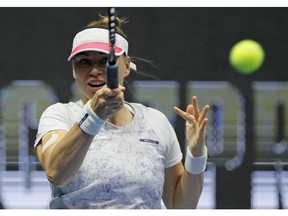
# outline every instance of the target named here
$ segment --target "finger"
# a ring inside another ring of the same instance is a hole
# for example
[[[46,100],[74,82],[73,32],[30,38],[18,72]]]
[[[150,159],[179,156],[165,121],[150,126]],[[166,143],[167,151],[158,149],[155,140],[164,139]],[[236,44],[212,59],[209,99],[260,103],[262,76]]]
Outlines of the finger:
[[[125,91],[125,87],[119,85],[119,87],[115,89],[111,89],[107,87],[105,88],[101,88],[103,89],[102,92],[103,97],[108,98],[112,98],[124,92]]]
[[[201,124],[199,128],[200,128],[200,131],[199,136],[202,137],[205,135],[207,122],[208,122],[208,118],[204,118],[204,119]]]
[[[179,108],[175,106],[174,109],[175,112],[184,119],[186,119],[186,115],[188,114]]]
[[[122,92],[117,95],[112,97],[113,96],[105,97],[103,98],[106,100],[107,104],[110,104],[122,102],[123,104],[124,100],[124,93]]]
[[[113,110],[117,110],[121,109],[124,105],[124,99],[123,95],[119,95],[114,98],[110,98],[100,97],[99,96],[92,100],[91,102],[91,104],[93,100],[93,108],[91,105],[92,109],[93,109],[98,112],[97,114],[102,113],[102,114],[106,113],[106,114],[111,112],[111,110],[114,112]]]
[[[190,123],[193,121],[194,118],[195,120],[194,116],[189,113],[185,112],[179,108],[175,106],[174,109],[175,112],[182,117],[182,118]]]
[[[194,110],[193,105],[189,104],[187,107],[186,112],[191,114],[194,115]]]
[[[208,105],[204,106],[204,107],[202,111],[198,120],[198,123],[201,124],[204,118],[205,118],[207,113],[209,109],[209,105]]]
[[[200,129],[202,129],[206,127],[208,120],[208,118],[204,118],[201,124],[200,125]]]
[[[199,125],[196,120],[194,116],[192,114],[190,117],[191,120],[190,121],[191,125],[192,123],[193,128],[198,128],[199,126]],[[189,126],[189,125],[188,124],[188,126]]]
[[[192,97],[192,102],[194,110],[194,115],[196,119],[197,120],[198,120],[200,113],[199,107],[197,101],[197,97],[195,96]]]
[[[103,86],[104,87],[100,89],[107,89],[112,91],[117,90],[125,91],[126,88],[123,86],[119,84],[118,87],[119,88],[112,89],[108,87],[107,88],[107,84]]]

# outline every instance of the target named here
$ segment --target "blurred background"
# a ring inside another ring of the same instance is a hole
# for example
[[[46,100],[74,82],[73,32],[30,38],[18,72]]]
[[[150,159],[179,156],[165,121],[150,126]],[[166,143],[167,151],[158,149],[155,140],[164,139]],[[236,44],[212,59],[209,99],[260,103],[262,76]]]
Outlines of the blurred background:
[[[288,175],[287,170],[288,142],[288,27],[288,8],[242,7],[236,8],[226,7],[220,8],[180,7],[174,8],[162,7],[118,7],[118,16],[128,18],[129,22],[124,27],[130,43],[129,51],[131,56],[151,60],[153,64],[135,60],[137,67],[147,75],[133,73],[128,79],[130,88],[126,95],[126,101],[140,102],[164,112],[176,130],[183,154],[185,150],[185,123],[173,113],[174,104],[185,110],[193,95],[197,96],[201,107],[208,103],[211,108],[208,116],[207,143],[209,154],[209,162],[205,175],[205,184],[198,208],[205,209],[275,209],[288,208]],[[34,7],[2,8],[0,10],[0,48],[1,52],[0,65],[0,207],[10,209],[46,209],[50,198],[50,190],[48,182],[35,154],[33,146],[40,116],[47,107],[56,102],[78,101],[81,97],[72,76],[71,65],[67,60],[70,53],[74,34],[89,22],[97,19],[99,14],[105,15],[107,8],[86,7],[76,8],[54,7],[42,8]],[[252,39],[258,41],[265,51],[265,60],[260,69],[249,75],[238,73],[229,63],[229,53],[233,45],[243,39]]]

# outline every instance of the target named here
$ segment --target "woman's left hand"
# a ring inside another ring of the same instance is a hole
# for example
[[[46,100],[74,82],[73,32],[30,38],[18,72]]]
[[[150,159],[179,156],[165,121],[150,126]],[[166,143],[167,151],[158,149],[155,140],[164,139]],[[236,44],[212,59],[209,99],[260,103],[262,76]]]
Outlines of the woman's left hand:
[[[193,156],[198,157],[202,156],[203,155],[205,150],[204,150],[206,131],[206,124],[208,120],[206,117],[206,115],[209,109],[209,105],[204,106],[203,110],[200,112],[196,96],[192,96],[192,103],[187,106],[186,112],[182,110],[177,107],[174,107],[174,111],[184,119],[186,120],[186,136],[189,147],[190,150]]]

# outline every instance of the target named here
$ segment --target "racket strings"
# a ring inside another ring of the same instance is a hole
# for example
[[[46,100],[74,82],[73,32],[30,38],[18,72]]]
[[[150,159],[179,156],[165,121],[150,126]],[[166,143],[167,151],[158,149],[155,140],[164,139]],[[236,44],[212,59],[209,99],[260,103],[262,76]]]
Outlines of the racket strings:
[[[114,49],[115,42],[116,30],[116,25],[115,21],[116,19],[115,12],[115,8],[113,7],[114,8],[110,8],[108,9],[109,25],[109,39],[111,47]]]

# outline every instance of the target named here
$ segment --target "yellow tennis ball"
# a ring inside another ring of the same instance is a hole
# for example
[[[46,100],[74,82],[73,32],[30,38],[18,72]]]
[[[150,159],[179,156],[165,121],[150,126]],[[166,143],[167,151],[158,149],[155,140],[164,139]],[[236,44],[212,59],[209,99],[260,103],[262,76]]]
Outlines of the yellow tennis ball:
[[[260,44],[253,40],[247,39],[239,42],[235,44],[232,48],[230,52],[229,59],[230,63],[239,73],[246,74],[250,74],[258,70],[262,65],[265,57],[265,53],[264,50]]]

